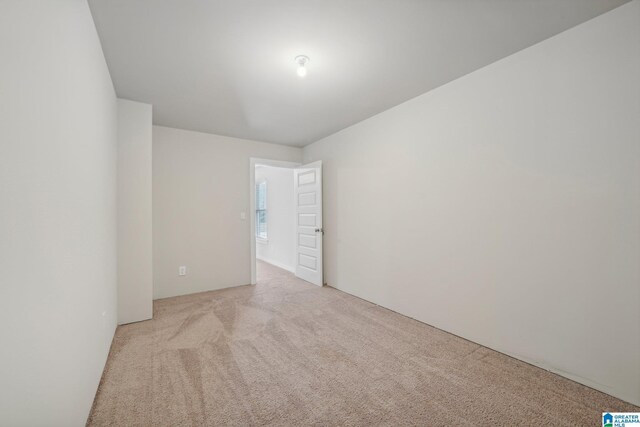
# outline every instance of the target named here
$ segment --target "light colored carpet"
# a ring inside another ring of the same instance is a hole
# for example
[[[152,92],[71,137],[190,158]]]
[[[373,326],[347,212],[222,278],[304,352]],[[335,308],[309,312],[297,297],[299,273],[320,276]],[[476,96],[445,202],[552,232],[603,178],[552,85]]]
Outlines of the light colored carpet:
[[[259,261],[258,268],[259,284],[154,301],[154,320],[118,327],[88,426],[310,425],[314,426],[425,425],[600,425],[601,411],[639,411],[637,407],[329,287],[320,288],[300,280],[285,271]]]

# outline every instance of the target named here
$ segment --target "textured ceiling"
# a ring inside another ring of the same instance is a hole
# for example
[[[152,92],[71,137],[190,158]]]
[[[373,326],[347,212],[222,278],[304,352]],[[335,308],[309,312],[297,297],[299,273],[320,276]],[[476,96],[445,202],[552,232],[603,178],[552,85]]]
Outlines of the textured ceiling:
[[[620,0],[207,0],[89,0],[118,97],[153,104],[154,124],[290,145],[303,146],[585,21],[626,2]],[[299,54],[309,55],[308,75],[303,80],[297,76],[294,57]]]

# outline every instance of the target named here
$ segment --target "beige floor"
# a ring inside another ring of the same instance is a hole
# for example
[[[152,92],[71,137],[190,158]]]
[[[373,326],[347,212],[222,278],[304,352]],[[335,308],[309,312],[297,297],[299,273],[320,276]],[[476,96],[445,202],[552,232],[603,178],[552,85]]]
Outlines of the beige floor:
[[[258,266],[259,284],[154,301],[154,320],[118,327],[88,426],[312,425],[317,426],[378,425],[392,426],[407,425],[600,425],[601,411],[636,411],[640,409],[599,392],[331,288],[313,286],[280,269],[260,262]]]

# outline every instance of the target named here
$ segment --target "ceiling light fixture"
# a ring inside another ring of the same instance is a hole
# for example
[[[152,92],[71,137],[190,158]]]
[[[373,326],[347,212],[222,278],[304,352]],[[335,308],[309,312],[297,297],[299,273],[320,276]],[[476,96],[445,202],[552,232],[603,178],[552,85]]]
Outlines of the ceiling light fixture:
[[[309,61],[308,57],[304,55],[300,55],[295,57],[295,62],[298,64],[297,73],[299,77],[303,77],[306,76],[307,72],[306,65]]]

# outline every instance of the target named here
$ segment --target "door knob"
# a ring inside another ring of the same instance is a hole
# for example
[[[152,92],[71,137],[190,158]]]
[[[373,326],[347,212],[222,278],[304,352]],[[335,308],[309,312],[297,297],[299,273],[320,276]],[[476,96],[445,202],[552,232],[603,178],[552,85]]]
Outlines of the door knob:
[[[316,227],[315,232],[322,232],[320,233],[324,234],[324,232],[323,228],[317,228]]]

